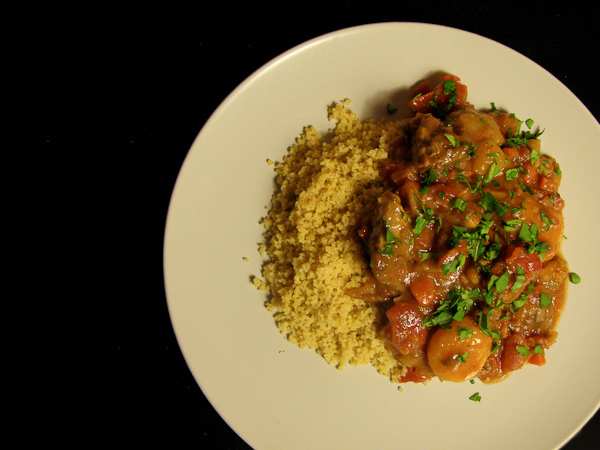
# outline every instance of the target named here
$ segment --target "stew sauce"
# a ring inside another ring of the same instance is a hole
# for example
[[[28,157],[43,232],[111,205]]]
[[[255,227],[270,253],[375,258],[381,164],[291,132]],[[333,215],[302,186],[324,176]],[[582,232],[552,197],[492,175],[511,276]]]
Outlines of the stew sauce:
[[[390,155],[382,174],[392,187],[378,199],[378,205],[359,233],[365,244],[370,266],[368,282],[350,294],[380,304],[383,320],[381,336],[409,371],[401,381],[424,381],[436,376],[441,380],[457,382],[478,378],[485,382],[496,382],[528,363],[540,365],[545,363],[545,352],[558,337],[555,329],[564,304],[568,265],[559,252],[563,235],[563,201],[558,193],[561,177],[559,165],[553,158],[541,153],[540,132],[533,133],[531,121],[522,122],[513,115],[493,109],[488,112],[477,111],[467,103],[467,88],[455,76],[446,76],[441,84],[430,90],[427,82],[419,86],[417,95],[410,104],[416,116],[404,122],[404,136]]]

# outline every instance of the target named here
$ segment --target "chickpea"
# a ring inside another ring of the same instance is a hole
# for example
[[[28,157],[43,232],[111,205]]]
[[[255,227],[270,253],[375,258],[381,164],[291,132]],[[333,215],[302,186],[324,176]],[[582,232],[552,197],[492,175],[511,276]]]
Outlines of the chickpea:
[[[468,316],[459,321],[453,321],[449,329],[440,328],[433,334],[428,345],[427,354],[428,361],[432,370],[439,379],[444,381],[461,382],[474,378],[483,367],[490,353],[493,339],[484,334],[476,324],[473,318]],[[460,333],[462,329],[472,331]]]

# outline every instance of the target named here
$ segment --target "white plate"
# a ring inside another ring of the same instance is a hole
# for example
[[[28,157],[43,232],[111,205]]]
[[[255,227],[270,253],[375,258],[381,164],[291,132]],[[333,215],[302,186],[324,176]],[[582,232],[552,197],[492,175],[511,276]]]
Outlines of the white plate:
[[[600,166],[600,125],[584,106],[564,85],[535,63],[507,47],[477,35],[446,27],[412,23],[387,23],[356,27],[328,34],[291,49],[259,69],[229,95],[205,124],[190,150],[177,180],[168,213],[164,250],[164,274],[169,309],[176,336],[190,370],[210,402],[234,431],[256,449],[409,448],[414,446],[434,448],[554,448],[563,445],[597,411],[600,401],[600,326],[599,233],[600,186],[594,171]],[[337,371],[312,350],[300,350],[283,339],[263,304],[266,296],[251,285],[251,275],[260,275],[261,259],[257,251],[263,230],[259,223],[272,194],[274,173],[266,159],[280,160],[303,126],[311,123],[323,132],[332,125],[326,121],[326,106],[335,101],[352,98],[352,108],[362,119],[382,114],[388,101],[400,101],[398,92],[437,70],[457,75],[469,86],[469,101],[479,108],[490,107],[490,101],[544,128],[543,150],[558,159],[564,172],[561,193],[565,199],[566,239],[563,249],[573,271],[581,274],[582,284],[572,286],[556,344],[548,351],[545,367],[528,366],[497,385],[433,382],[428,386],[407,384],[402,392],[368,365]],[[479,404],[468,399],[477,390],[483,398]]]

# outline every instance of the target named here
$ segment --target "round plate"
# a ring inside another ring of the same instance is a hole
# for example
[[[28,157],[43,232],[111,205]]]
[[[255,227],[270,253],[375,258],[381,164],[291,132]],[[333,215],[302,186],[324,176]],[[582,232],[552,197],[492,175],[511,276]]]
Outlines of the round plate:
[[[562,446],[599,408],[600,340],[600,277],[595,273],[600,265],[599,236],[595,228],[599,220],[600,191],[593,170],[600,166],[600,125],[578,99],[552,75],[526,57],[491,40],[456,29],[417,23],[383,23],[345,29],[311,40],[280,55],[250,76],[225,99],[202,129],[187,155],[174,189],[167,220],[164,248],[165,284],[172,323],[185,360],[203,392],[224,420],[252,447],[298,449],[429,447],[494,448],[518,447],[547,449]],[[469,100],[477,108],[488,108],[491,102],[544,129],[543,151],[557,158],[563,171],[561,193],[565,201],[566,238],[562,248],[571,268],[581,276],[582,283],[571,286],[556,344],[548,351],[546,366],[528,366],[495,385],[431,382],[429,386],[407,383],[403,392],[369,366],[349,367],[339,372],[311,350],[301,350],[283,339],[265,306],[266,294],[255,289],[250,278],[260,274],[262,260],[258,252],[263,230],[259,224],[274,190],[274,172],[267,159],[280,160],[306,124],[324,132],[333,125],[327,121],[327,105],[343,99],[352,98],[351,108],[363,119],[384,115],[386,104],[404,102],[403,92],[419,80],[442,71],[456,75],[469,87]],[[475,391],[483,397],[479,403],[468,400]]]

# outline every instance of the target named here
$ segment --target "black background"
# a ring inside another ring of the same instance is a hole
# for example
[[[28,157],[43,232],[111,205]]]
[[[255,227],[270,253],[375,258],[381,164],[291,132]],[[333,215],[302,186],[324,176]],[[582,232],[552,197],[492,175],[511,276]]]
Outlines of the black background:
[[[36,39],[27,51],[27,75],[34,78],[27,92],[33,95],[26,105],[34,128],[32,142],[38,162],[62,166],[49,180],[58,186],[70,223],[63,239],[75,243],[70,274],[74,279],[70,289],[85,330],[85,350],[68,356],[89,363],[76,377],[86,386],[74,393],[80,400],[74,414],[84,416],[86,441],[109,443],[111,448],[197,448],[242,449],[248,446],[224,423],[208,403],[185,364],[171,328],[163,286],[162,259],[163,233],[170,197],[180,166],[203,124],[228,93],[255,70],[289,48],[330,31],[366,23],[404,21],[441,24],[473,32],[505,44],[543,66],[577,95],[598,120],[600,114],[598,28],[594,14],[571,1],[539,6],[533,3],[382,1],[370,3],[348,1],[317,4],[228,4],[180,8],[162,5],[133,8],[95,4],[87,9],[37,9],[34,20],[26,20],[20,36],[31,35]],[[600,436],[599,414],[567,446],[568,450],[590,448]],[[557,414],[569,413],[557,404]],[[68,342],[77,339],[67,331]]]

